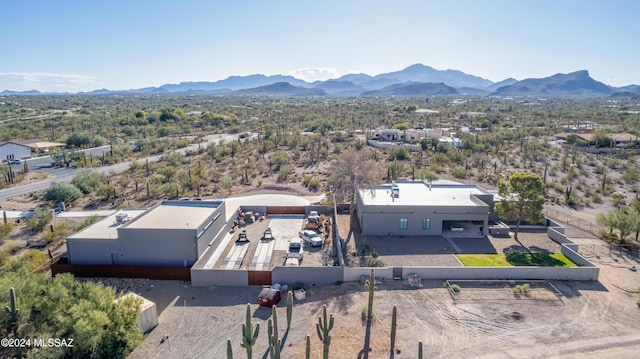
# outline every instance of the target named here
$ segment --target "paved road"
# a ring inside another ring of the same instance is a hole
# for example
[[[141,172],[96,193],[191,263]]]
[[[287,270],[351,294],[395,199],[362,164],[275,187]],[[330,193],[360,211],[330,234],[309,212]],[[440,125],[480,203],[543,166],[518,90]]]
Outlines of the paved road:
[[[31,171],[45,172],[55,174],[55,178],[8,188],[0,190],[0,200],[4,200],[27,193],[39,191],[48,188],[52,182],[62,182],[71,181],[76,174],[83,169],[77,169],[51,166],[51,157],[42,157],[28,160],[28,165]],[[237,140],[238,134],[217,134],[205,136],[203,143],[189,146],[175,151],[183,154],[189,150],[195,150],[202,146],[206,146],[212,142],[218,142],[223,139],[226,142]],[[100,173],[107,173],[111,171],[120,172],[129,168],[131,161],[128,161],[110,166],[91,168],[91,170]],[[104,146],[86,150],[88,155],[90,153],[97,156],[109,150],[109,146]],[[156,155],[136,160],[139,162],[145,162],[147,158],[151,162],[156,162],[160,159],[162,155]],[[22,165],[15,165],[17,170],[22,169]]]

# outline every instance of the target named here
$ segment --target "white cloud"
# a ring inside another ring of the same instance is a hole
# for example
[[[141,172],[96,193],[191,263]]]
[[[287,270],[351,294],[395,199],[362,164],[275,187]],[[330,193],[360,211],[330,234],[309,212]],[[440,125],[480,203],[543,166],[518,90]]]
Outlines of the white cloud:
[[[309,82],[318,81],[318,80],[322,81],[330,79],[334,79],[340,77],[340,73],[336,69],[332,68],[314,67],[308,67],[306,68],[302,68],[291,71],[287,74],[289,75],[302,80]]]
[[[96,79],[96,77],[90,76],[71,74],[62,74],[35,72],[34,73],[18,72],[7,72],[5,73],[0,73],[0,82],[3,88],[0,91],[5,89],[17,91],[36,90],[43,92],[75,92],[92,90],[97,88],[100,84]]]

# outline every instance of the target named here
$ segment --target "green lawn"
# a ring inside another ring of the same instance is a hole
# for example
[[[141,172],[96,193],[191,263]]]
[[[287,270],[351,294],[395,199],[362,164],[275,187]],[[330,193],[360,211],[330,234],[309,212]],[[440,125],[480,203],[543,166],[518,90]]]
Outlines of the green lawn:
[[[456,256],[464,266],[550,266],[573,267],[577,265],[560,253],[516,253],[506,254],[500,253],[498,254],[457,254]]]

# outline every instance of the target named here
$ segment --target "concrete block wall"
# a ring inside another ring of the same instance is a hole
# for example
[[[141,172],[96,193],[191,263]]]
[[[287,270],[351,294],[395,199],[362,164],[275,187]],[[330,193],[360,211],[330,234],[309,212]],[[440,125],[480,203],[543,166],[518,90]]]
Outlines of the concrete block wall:
[[[528,280],[597,280],[599,272],[597,267],[594,268],[590,267],[403,267],[403,278],[412,273],[418,274],[422,279],[431,280],[443,280],[447,279],[452,280],[485,280],[499,279]]]
[[[303,283],[306,285],[319,285],[334,284],[343,281],[343,269],[340,267],[279,267],[272,268],[272,283],[288,284],[299,283]]]
[[[365,276],[369,277],[371,268],[369,267],[344,267],[343,281],[360,281],[361,277]],[[377,268],[373,268],[375,271],[375,278],[383,278],[386,280],[393,279],[393,268],[387,267],[379,267]]]

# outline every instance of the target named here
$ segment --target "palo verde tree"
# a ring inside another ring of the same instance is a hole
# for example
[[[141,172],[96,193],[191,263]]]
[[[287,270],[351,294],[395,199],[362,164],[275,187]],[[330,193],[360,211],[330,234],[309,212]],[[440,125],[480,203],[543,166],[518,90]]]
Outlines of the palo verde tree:
[[[330,166],[330,173],[332,173],[329,182],[335,189],[335,193],[338,200],[348,199],[351,204],[355,203],[356,194],[359,189],[370,188],[378,185],[382,174],[380,170],[381,166],[372,157],[372,153],[368,148],[364,148],[359,151],[355,149],[349,149],[343,152]]]
[[[521,221],[523,217],[532,223],[540,223],[544,218],[542,211],[544,203],[544,184],[539,176],[535,174],[527,172],[518,172],[511,175],[507,181],[498,181],[498,193],[501,198],[500,202],[496,203],[494,209],[499,216],[510,221],[516,221],[516,228],[514,236],[517,241]]]

